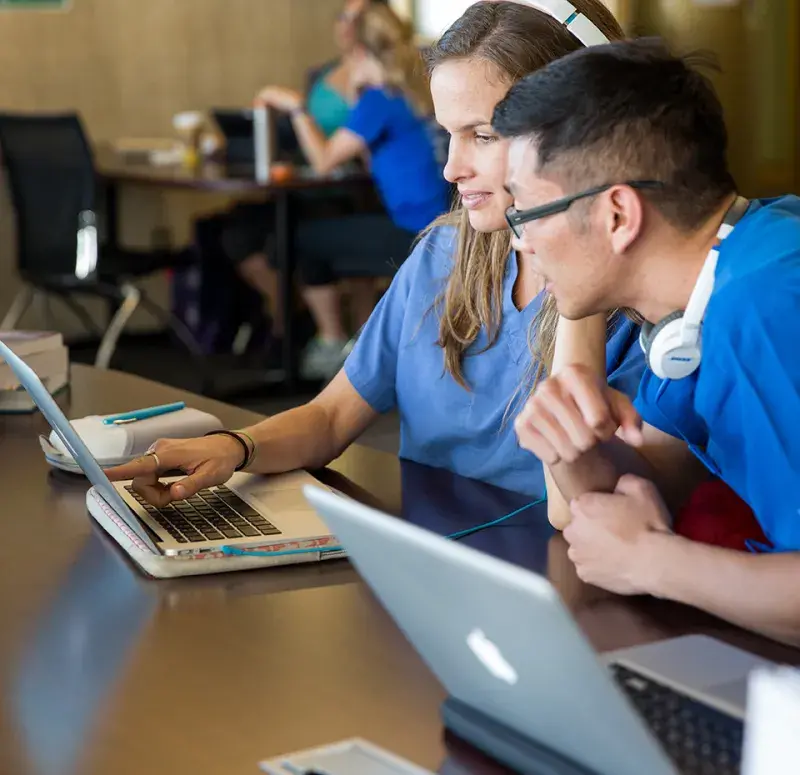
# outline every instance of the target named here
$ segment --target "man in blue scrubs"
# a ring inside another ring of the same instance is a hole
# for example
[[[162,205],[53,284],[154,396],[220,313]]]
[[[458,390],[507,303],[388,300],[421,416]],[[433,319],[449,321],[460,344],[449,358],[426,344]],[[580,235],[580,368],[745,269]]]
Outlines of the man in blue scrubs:
[[[727,137],[720,104],[708,81],[654,40],[638,40],[582,49],[517,83],[496,110],[493,124],[501,135],[512,138],[508,182],[517,208],[509,214],[518,250],[533,253],[563,316],[574,320],[614,307],[633,307],[652,325],[643,328],[649,366],[634,404],[578,367],[568,368],[541,384],[515,422],[520,444],[546,462],[570,507],[572,520],[564,533],[579,574],[586,581],[623,594],[646,593],[687,603],[780,640],[800,644],[800,201],[796,196],[748,202],[739,198],[726,164]],[[709,472],[729,484],[752,508],[768,540],[742,553],[692,542],[671,532],[671,517]]]

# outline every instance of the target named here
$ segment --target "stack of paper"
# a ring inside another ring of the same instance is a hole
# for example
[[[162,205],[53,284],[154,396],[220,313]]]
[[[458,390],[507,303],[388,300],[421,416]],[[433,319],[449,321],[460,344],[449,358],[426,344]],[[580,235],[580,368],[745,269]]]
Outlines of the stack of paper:
[[[786,667],[756,669],[750,674],[748,686],[747,715],[745,730],[742,775],[796,775],[800,770],[800,671]]]
[[[69,355],[61,334],[57,332],[37,331],[15,331],[0,331],[0,338],[14,353],[18,355],[36,372],[51,394],[54,394],[67,385],[69,380]],[[0,413],[34,411],[34,403],[23,389],[9,366],[0,357]]]

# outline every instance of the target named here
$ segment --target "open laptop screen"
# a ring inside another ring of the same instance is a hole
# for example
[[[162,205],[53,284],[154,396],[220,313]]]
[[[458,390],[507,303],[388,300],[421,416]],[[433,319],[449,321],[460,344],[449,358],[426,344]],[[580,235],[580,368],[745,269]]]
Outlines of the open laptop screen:
[[[34,371],[4,343],[0,339],[0,355],[10,367],[20,382],[87,477],[96,490],[114,511],[153,553],[160,554],[147,532],[134,516],[132,511],[114,487],[82,440]]]

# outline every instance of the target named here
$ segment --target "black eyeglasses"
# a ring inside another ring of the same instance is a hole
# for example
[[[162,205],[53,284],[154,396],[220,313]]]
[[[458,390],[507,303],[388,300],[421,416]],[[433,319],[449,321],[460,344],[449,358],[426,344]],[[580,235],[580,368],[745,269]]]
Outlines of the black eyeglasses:
[[[566,211],[575,201],[599,194],[615,185],[625,185],[639,189],[661,188],[664,184],[659,181],[641,180],[643,181],[627,181],[621,184],[611,183],[600,185],[581,192],[564,197],[544,205],[520,211],[512,206],[507,209],[505,216],[509,227],[518,239],[522,238],[525,224],[543,218]]]

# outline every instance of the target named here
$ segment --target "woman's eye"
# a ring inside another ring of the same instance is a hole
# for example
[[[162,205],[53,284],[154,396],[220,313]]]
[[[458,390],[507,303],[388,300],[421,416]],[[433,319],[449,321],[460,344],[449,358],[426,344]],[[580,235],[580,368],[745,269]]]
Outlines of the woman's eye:
[[[495,142],[497,138],[495,135],[487,134],[475,133],[475,138],[478,143],[483,144],[489,144]]]

